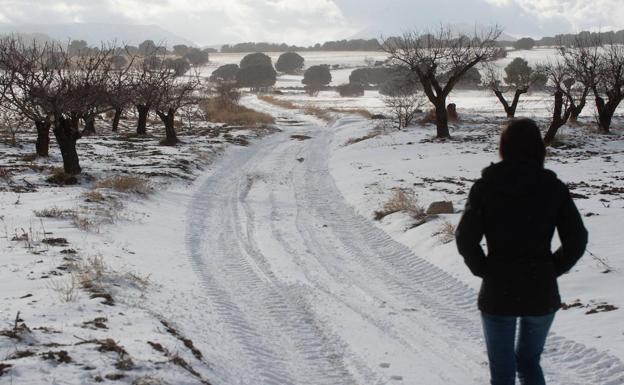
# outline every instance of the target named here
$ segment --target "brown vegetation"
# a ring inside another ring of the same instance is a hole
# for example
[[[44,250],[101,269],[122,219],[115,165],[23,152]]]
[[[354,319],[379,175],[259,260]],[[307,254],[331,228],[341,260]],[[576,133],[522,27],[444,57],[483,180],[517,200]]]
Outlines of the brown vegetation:
[[[148,181],[140,177],[129,175],[115,176],[103,179],[95,183],[95,188],[108,188],[120,192],[142,194],[146,194],[152,191]]]
[[[268,114],[256,111],[238,104],[232,103],[228,105],[224,105],[218,98],[210,98],[200,103],[200,107],[209,121],[216,122],[225,123],[229,125],[250,126],[259,126],[273,124],[274,120],[272,116]]]
[[[381,220],[386,216],[403,210],[415,219],[422,219],[426,216],[424,208],[419,203],[414,191],[410,189],[402,189],[398,188],[394,189],[393,193],[389,200],[383,205],[382,210],[375,211],[374,216],[375,220]]]

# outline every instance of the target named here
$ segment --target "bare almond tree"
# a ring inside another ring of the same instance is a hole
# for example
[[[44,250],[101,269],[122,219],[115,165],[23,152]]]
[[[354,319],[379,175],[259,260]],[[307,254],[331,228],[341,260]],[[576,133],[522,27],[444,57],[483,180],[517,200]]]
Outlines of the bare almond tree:
[[[598,124],[601,131],[608,134],[613,116],[620,103],[624,98],[624,47],[612,41],[603,41],[601,35],[591,35],[587,37],[578,35],[571,46],[561,46],[559,50],[561,56],[566,64],[574,74],[575,78],[583,84],[589,86],[594,96],[598,117]]]
[[[508,66],[504,68],[505,76],[501,77],[499,69],[494,63],[488,63],[484,66],[486,74],[486,83],[493,92],[503,107],[508,118],[514,118],[521,95],[527,93],[535,79],[533,68],[528,65],[527,61],[521,58],[515,58]],[[513,97],[510,102],[506,96],[509,92],[513,92]]]
[[[0,40],[0,65],[2,69],[2,80],[3,102],[10,108],[30,120],[37,130],[36,151],[37,156],[48,156],[53,112],[48,96],[58,91],[55,87],[55,70],[53,62],[49,60],[49,52],[52,47],[48,44],[40,45],[35,42],[27,45],[17,39],[11,37]]]
[[[167,82],[176,77],[175,72],[170,70],[159,57],[154,54],[141,58],[139,63],[136,64],[129,74],[129,81],[131,93],[131,99],[137,111],[138,117],[136,133],[139,135],[145,135],[147,131],[147,120],[149,113],[156,105],[161,98],[162,88]]]
[[[190,105],[197,104],[197,100],[193,94],[199,87],[201,83],[198,74],[196,73],[192,75],[165,77],[160,87],[158,97],[154,105],[156,113],[163,123],[165,127],[165,138],[160,144],[172,146],[176,145],[178,141],[175,125],[175,115],[179,109]]]
[[[576,122],[578,116],[584,108],[589,90],[589,86],[580,82],[575,79],[574,72],[561,60],[547,63],[538,66],[538,71],[544,74],[548,79],[554,97],[553,114],[549,127],[545,135],[544,140],[547,145],[552,144],[559,129],[568,122],[572,123]]]
[[[442,27],[435,35],[412,32],[404,33],[401,37],[385,39],[382,45],[383,50],[388,53],[392,62],[397,65],[404,66],[417,75],[426,96],[434,106],[436,114],[437,138],[450,138],[446,105],[446,99],[458,81],[470,69],[480,63],[493,60],[499,51],[495,41],[502,32],[496,25],[489,30],[481,33],[475,32],[473,37],[459,36],[454,33],[450,27]],[[446,74],[445,82],[441,82],[440,78],[441,74]]]

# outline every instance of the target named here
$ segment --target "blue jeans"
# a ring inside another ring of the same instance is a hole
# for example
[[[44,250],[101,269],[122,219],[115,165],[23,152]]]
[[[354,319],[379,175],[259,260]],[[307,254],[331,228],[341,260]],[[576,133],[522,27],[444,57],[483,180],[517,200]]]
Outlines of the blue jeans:
[[[504,316],[482,313],[482,320],[489,361],[491,380],[491,385],[514,385],[517,371],[521,385],[546,385],[540,363],[540,359],[545,343],[547,335],[554,318],[554,313],[542,316]],[[519,318],[519,332],[516,331],[516,325]]]

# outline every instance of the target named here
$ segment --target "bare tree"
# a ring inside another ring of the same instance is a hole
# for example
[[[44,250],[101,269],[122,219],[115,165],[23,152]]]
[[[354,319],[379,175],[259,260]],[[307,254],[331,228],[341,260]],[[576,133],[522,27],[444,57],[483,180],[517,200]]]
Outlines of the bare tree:
[[[480,63],[494,59],[498,51],[495,41],[500,35],[502,31],[496,26],[487,31],[479,33],[475,32],[472,38],[454,35],[450,27],[442,27],[435,35],[412,32],[405,33],[402,37],[385,39],[382,45],[383,50],[389,54],[391,61],[398,65],[404,66],[416,74],[428,99],[435,107],[436,117],[437,137],[442,138],[450,137],[446,107],[446,98],[461,77],[470,69]],[[445,73],[449,75],[445,83],[440,82],[439,76]]]
[[[564,63],[560,60],[538,66],[538,71],[547,77],[552,88],[552,93],[554,97],[553,116],[548,130],[544,138],[545,143],[548,145],[552,143],[560,127],[569,122],[575,122],[578,116],[584,107],[589,90],[589,86],[580,82],[575,79],[573,71]]]
[[[78,122],[81,118],[84,122],[84,129],[81,135],[90,135],[95,134],[95,120],[98,115],[111,110],[112,108],[108,98],[108,87],[113,69],[113,61],[110,59],[115,55],[116,48],[111,46],[103,46],[98,50],[91,50],[88,54],[73,59],[63,73],[67,80],[72,93],[71,98],[71,111],[69,111],[72,120],[72,124],[78,129]]]
[[[165,126],[165,139],[160,143],[164,145],[174,146],[178,143],[177,134],[175,128],[175,115],[179,109],[193,104],[197,104],[197,100],[193,98],[193,94],[198,88],[200,84],[200,79],[197,73],[193,75],[181,77],[166,77],[162,83],[159,94],[154,106],[156,113]]]
[[[124,65],[120,66],[118,61],[115,60],[115,57],[119,56],[120,52],[117,52],[117,56],[113,56],[111,60],[113,67],[109,74],[107,83],[105,96],[108,103],[114,112],[112,124],[112,131],[117,132],[123,111],[132,104],[133,94],[133,86],[131,73],[137,56],[130,54],[126,46],[124,49],[126,54],[123,58],[129,57],[129,59],[125,59]]]
[[[33,122],[37,132],[36,146],[36,155],[41,156],[48,156],[50,139],[49,135],[52,122],[53,111],[48,96],[59,90],[55,86],[55,71],[49,58],[52,47],[48,44],[40,45],[33,41],[29,46],[13,37],[0,40],[0,65],[3,69],[1,78],[3,102],[6,102],[6,107],[12,109]]]
[[[148,113],[155,107],[161,97],[162,87],[169,81],[175,77],[175,73],[165,66],[163,59],[158,66],[153,66],[154,62],[146,61],[144,57],[144,61],[134,68],[129,75],[129,81],[131,92],[131,98],[138,114],[137,128],[136,133],[139,135],[146,135]]]
[[[509,65],[504,68],[505,76],[501,79],[499,68],[494,63],[488,63],[484,66],[486,74],[486,82],[488,86],[494,93],[506,112],[507,118],[514,118],[521,95],[527,93],[534,79],[534,70],[529,66],[527,61],[521,58],[515,58]],[[510,104],[505,95],[513,90],[513,97]]]
[[[577,35],[571,47],[561,46],[560,53],[565,63],[573,73],[576,79],[585,85],[589,86],[594,95],[598,116],[599,129],[604,132],[609,132],[613,116],[619,104],[624,98],[624,47],[612,41],[604,42],[600,35]]]

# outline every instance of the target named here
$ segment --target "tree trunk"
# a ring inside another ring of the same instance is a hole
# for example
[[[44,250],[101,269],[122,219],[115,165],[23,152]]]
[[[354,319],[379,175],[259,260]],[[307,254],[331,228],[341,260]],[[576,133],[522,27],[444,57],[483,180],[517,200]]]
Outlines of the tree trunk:
[[[118,132],[118,129],[119,123],[123,109],[121,108],[116,108],[115,111],[112,124],[112,131],[114,132]]]
[[[76,141],[81,137],[79,130],[75,128],[73,119],[67,119],[63,117],[57,117],[55,120],[54,128],[53,130],[61,152],[63,160],[64,172],[71,175],[79,174],[81,171],[78,155],[76,149]]]
[[[609,103],[605,103],[603,98],[599,96],[595,96],[595,100],[598,113],[598,117],[599,129],[604,133],[609,133],[610,127],[612,116],[612,112],[610,114]]]
[[[571,101],[570,99],[570,116],[569,120],[570,122],[575,124],[578,122],[578,118],[584,107],[586,103],[586,97],[587,93],[585,92],[580,98],[578,102],[578,104],[574,104],[572,99]]]
[[[165,131],[166,137],[161,143],[162,145],[171,146],[175,146],[178,142],[177,136],[174,123],[175,111],[174,109],[169,109],[166,113],[158,111],[157,113],[161,120],[165,126]]]
[[[551,123],[547,132],[544,137],[544,141],[546,145],[551,145],[557,133],[558,129],[564,125],[567,121],[571,114],[571,109],[567,109],[562,115],[563,105],[563,92],[557,91],[554,96],[555,96],[553,115]]]
[[[498,99],[502,104],[507,116],[507,118],[511,119],[515,117],[517,106],[519,102],[520,96],[528,91],[527,89],[516,89],[514,95],[511,105],[510,106],[501,91],[497,90],[493,90]]]
[[[138,118],[137,129],[136,133],[139,135],[145,135],[146,133],[147,117],[148,117],[149,107],[148,105],[136,105],[136,106],[138,113]]]
[[[35,121],[36,131],[37,129],[36,150],[36,155],[46,157],[49,155],[49,144],[50,140],[49,133],[51,125],[51,122],[44,120],[39,121]]]
[[[84,122],[84,128],[82,132],[82,135],[86,135],[86,136],[90,135],[94,135],[96,134],[95,125],[95,116],[87,116],[83,118]]]
[[[435,102],[436,122],[437,138],[450,138],[450,134],[448,126],[448,119],[446,107],[446,102],[445,98],[440,98]]]

